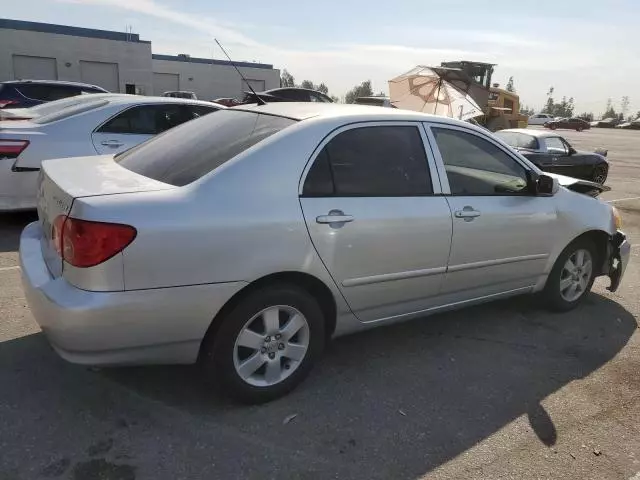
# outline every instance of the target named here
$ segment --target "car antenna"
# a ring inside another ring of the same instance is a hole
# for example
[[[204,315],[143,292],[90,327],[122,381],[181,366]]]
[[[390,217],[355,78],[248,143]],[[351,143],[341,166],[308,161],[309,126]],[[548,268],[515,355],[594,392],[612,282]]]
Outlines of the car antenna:
[[[227,53],[223,46],[222,46],[218,40],[214,38],[215,41],[236,70],[240,77],[242,78],[257,100],[257,104],[260,106],[268,104],[260,97],[259,97],[255,91],[233,61]]]

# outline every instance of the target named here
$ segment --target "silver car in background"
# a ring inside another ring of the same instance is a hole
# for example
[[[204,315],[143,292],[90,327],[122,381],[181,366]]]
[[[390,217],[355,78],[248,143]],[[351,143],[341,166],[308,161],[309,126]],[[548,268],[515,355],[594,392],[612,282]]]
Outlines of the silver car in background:
[[[574,308],[586,297],[596,276],[609,274],[613,291],[619,284],[631,251],[613,206],[566,189],[487,131],[464,122],[402,110],[362,106],[286,102],[229,109],[186,123],[119,155],[44,161],[39,184],[38,221],[27,226],[21,237],[20,254],[25,292],[32,311],[55,350],[65,359],[81,364],[112,365],[201,362],[206,377],[221,385],[221,390],[244,402],[263,402],[285,394],[303,380],[331,337],[449,309],[525,293],[541,292],[548,306],[559,311]]]

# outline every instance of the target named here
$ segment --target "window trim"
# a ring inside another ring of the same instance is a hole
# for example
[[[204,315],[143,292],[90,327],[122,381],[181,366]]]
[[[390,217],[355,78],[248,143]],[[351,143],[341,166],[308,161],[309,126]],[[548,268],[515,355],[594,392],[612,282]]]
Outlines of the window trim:
[[[321,141],[311,154],[303,170],[299,181],[298,194],[299,198],[399,198],[440,196],[442,193],[438,172],[436,168],[436,163],[421,122],[403,121],[361,121],[342,125],[331,130]],[[342,195],[314,196],[307,196],[303,194],[304,185],[308,174],[320,153],[329,142],[338,135],[344,132],[358,128],[375,127],[381,126],[408,126],[415,127],[418,131],[422,140],[425,155],[431,183],[432,193],[428,193],[419,195],[401,196],[395,195],[381,195],[377,196],[365,195]]]
[[[495,197],[518,196],[535,196],[535,193],[528,191],[520,193],[500,193],[491,195],[479,194],[456,195],[451,193],[450,186],[444,163],[433,132],[430,128],[440,128],[454,130],[474,135],[494,145],[523,168],[528,179],[533,174],[537,174],[536,170],[532,168],[497,141],[484,133],[473,129],[445,123],[440,123],[436,121],[431,121],[427,122],[423,122],[424,127],[435,158],[437,168],[442,188],[442,195],[446,196],[457,197],[475,196],[480,197]]]

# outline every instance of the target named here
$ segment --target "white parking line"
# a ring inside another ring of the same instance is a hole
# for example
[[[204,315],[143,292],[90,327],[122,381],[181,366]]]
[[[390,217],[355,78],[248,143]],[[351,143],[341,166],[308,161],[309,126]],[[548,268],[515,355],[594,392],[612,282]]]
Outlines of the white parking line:
[[[630,197],[618,199],[610,200],[606,201],[609,203],[612,203],[626,201],[636,200],[640,199],[640,196],[635,196],[637,197]]]
[[[18,270],[21,268],[18,266],[12,266],[10,267],[0,267],[0,272],[7,271]]]

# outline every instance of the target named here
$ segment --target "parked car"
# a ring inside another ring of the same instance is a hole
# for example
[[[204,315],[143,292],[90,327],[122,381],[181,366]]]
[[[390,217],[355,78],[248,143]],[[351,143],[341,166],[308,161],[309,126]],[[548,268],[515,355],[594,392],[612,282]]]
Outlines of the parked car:
[[[16,80],[10,81],[0,82],[0,109],[27,108],[47,102],[83,94],[102,93],[108,93],[108,91],[99,86],[74,82],[46,80]]]
[[[618,126],[619,120],[616,118],[605,118],[607,119],[598,120],[590,123],[591,128],[592,127],[603,128],[614,128],[617,124]]]
[[[566,139],[555,133],[532,129],[507,129],[495,133],[496,136],[515,149],[542,170],[568,176],[592,181],[600,184],[604,184],[608,175],[609,165],[606,157],[607,151],[590,152],[578,151],[572,147]]]
[[[575,180],[544,173],[492,134],[462,121],[402,110],[362,106],[281,102],[223,110],[180,126],[120,155],[44,161],[38,199],[38,221],[27,226],[20,239],[20,259],[26,298],[38,323],[58,354],[71,362],[94,365],[200,362],[205,377],[219,383],[222,392],[249,403],[267,401],[287,393],[305,378],[330,338],[439,311],[518,294],[540,292],[549,307],[564,312],[582,303],[597,276],[608,275],[615,292],[628,261],[630,246],[620,229],[621,218],[613,206],[559,186]]]
[[[227,97],[221,97],[223,98],[218,98],[212,101],[214,102],[223,105],[227,107],[232,107],[242,104],[240,103],[242,102],[235,98]]]
[[[554,116],[547,114],[540,113],[530,116],[528,119],[528,124],[531,125],[543,125],[546,123],[554,120]]]
[[[370,96],[368,97],[360,97],[356,98],[355,103],[361,105],[367,105],[384,107],[391,108],[397,108],[391,104],[389,97],[383,96]]]
[[[568,129],[575,130],[579,132],[585,130],[590,129],[591,127],[590,123],[582,119],[578,118],[562,118],[562,119],[550,121],[544,124],[544,127],[552,130],[561,129]]]
[[[615,126],[615,128],[626,129],[631,129],[640,130],[640,118],[637,119],[629,122],[627,122],[623,123]]]
[[[162,94],[163,97],[179,98],[197,100],[197,97],[195,93],[190,91],[167,91]]]
[[[304,88],[292,87],[286,87],[284,88],[278,88],[256,93],[259,98],[268,103],[279,102],[308,102],[331,103],[334,102],[330,97],[321,92]],[[257,102],[255,95],[251,91],[246,92],[242,100],[241,104],[252,104]]]
[[[71,106],[94,102],[98,99],[102,98],[131,97],[130,95],[115,93],[97,93],[89,95],[79,95],[40,104],[33,107],[25,108],[17,108],[0,110],[0,121],[19,120],[29,120],[37,118]]]
[[[160,97],[126,96],[98,97],[94,101],[74,104],[28,121],[0,121],[0,212],[36,208],[37,179],[42,160],[54,158],[118,153],[133,147],[155,135],[187,121],[225,107],[208,102]]]

